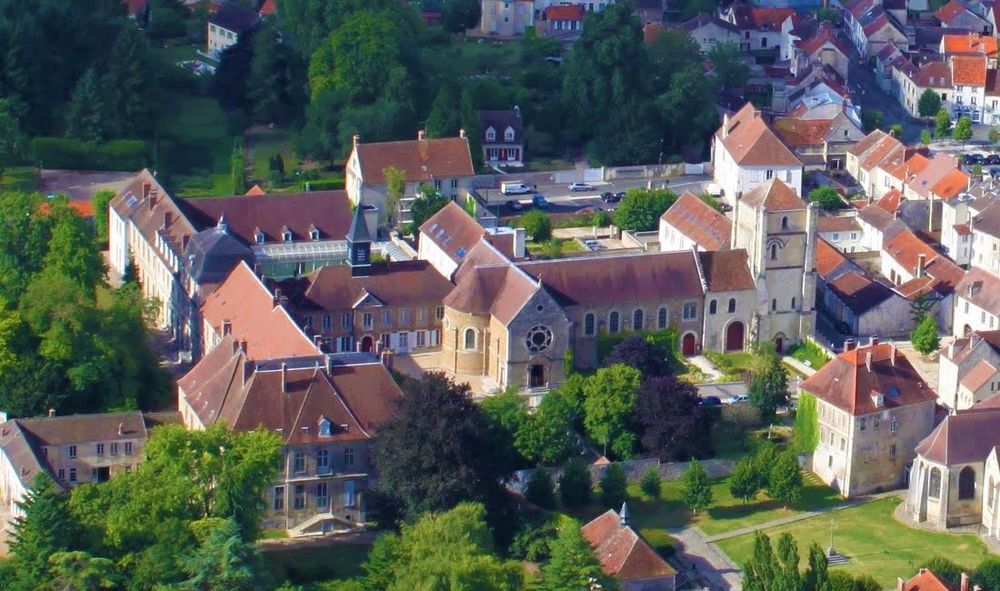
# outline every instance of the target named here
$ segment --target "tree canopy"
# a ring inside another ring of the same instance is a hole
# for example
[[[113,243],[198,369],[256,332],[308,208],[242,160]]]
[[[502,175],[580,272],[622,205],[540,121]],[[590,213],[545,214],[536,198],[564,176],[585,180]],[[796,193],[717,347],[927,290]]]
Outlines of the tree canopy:
[[[643,448],[663,461],[676,461],[705,456],[711,453],[712,448],[710,435],[713,419],[707,408],[701,405],[696,387],[688,382],[679,380],[672,376],[647,378],[639,388],[635,414],[637,424],[641,426]]]
[[[938,113],[941,108],[941,99],[939,94],[933,89],[927,87],[918,99],[918,112],[920,116],[928,118],[933,117]]]
[[[814,188],[808,195],[808,200],[817,204],[822,209],[829,211],[837,210],[844,206],[844,202],[838,192],[831,187],[827,186]]]
[[[654,189],[632,188],[627,190],[625,196],[615,211],[613,217],[615,225],[623,229],[633,231],[649,231],[654,230],[658,227],[659,219],[662,215],[677,199],[677,195],[666,189]]]
[[[586,397],[584,403],[584,425],[588,435],[596,442],[603,445],[616,456],[620,458],[628,458],[632,456],[637,438],[631,424],[632,413],[635,407],[638,388],[642,377],[638,370],[624,365],[615,365],[610,367],[599,369],[592,377],[588,378],[584,386]]]

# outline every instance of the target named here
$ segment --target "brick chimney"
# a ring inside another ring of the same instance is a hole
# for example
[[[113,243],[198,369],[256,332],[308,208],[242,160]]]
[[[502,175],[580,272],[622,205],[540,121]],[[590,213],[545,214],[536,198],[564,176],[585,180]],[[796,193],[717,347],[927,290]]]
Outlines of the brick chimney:
[[[224,337],[230,335],[232,331],[232,324],[230,319],[224,319],[222,323],[222,336]]]
[[[465,128],[460,128],[459,132],[459,136],[460,138],[464,138],[466,137],[466,133],[464,129]]]
[[[926,261],[926,256],[923,252],[918,255],[918,261],[916,269],[916,277],[918,278],[923,277],[925,271]]]
[[[281,304],[283,295],[280,287],[275,287],[273,295],[273,306],[277,306]]]
[[[361,136],[358,134],[354,134],[352,137],[352,146],[355,147],[360,143]]]
[[[172,212],[166,210],[163,214],[163,227],[168,228],[172,221]]]
[[[56,412],[54,408],[49,408],[48,411],[48,417],[50,417],[51,418],[56,416]]]
[[[873,347],[879,344],[879,340],[877,336],[873,335],[870,338],[869,346]]]
[[[124,435],[124,425],[122,421],[118,425],[118,436],[120,437]]]
[[[286,394],[287,390],[287,363],[282,361],[281,366],[281,392]]]

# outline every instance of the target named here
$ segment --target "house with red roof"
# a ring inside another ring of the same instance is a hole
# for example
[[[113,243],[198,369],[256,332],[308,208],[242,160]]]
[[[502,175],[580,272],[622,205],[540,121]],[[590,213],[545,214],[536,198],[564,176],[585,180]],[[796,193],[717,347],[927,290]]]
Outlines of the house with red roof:
[[[689,191],[685,191],[677,200],[660,218],[658,233],[661,251],[677,251],[695,249],[699,251],[715,251],[729,248],[732,229],[732,223],[727,217],[713,208]]]
[[[582,33],[583,23],[587,10],[583,4],[559,4],[548,6],[542,10],[540,24],[542,32],[548,36],[558,38],[565,41],[574,41]]]
[[[978,585],[973,585],[970,590],[969,576],[966,573],[962,572],[960,587],[957,588],[947,583],[933,572],[926,568],[920,568],[918,573],[909,579],[897,578],[897,591],[982,591]]]
[[[609,510],[588,523],[581,528],[581,533],[593,549],[604,573],[618,581],[622,591],[674,591],[676,587],[676,570],[667,563],[630,525],[630,518],[627,505],[623,505],[620,513]]]
[[[789,33],[801,19],[795,10],[787,7],[779,8],[752,5],[743,1],[737,1],[724,8],[720,8],[718,14],[722,20],[736,27],[739,32],[741,50],[755,56],[764,57],[778,57],[782,46]]]
[[[994,29],[987,20],[974,12],[964,4],[954,0],[950,0],[935,12],[933,16],[940,24],[942,28],[949,28],[977,32],[986,35],[992,35]]]
[[[853,497],[877,491],[899,488],[904,484],[908,466],[915,456],[915,448],[934,428],[936,395],[902,353],[892,343],[880,343],[874,336],[868,344],[858,347],[849,342],[845,351],[800,384],[800,394],[815,397],[819,441],[813,453],[812,470],[819,478],[846,497]]]
[[[759,110],[752,103],[747,103],[737,113],[724,116],[723,123],[713,138],[712,155],[714,180],[722,189],[724,197],[728,203],[734,204],[738,196],[772,179],[779,179],[793,188],[796,193],[800,193],[802,185],[803,163],[781,139]]]
[[[887,12],[881,0],[854,0],[846,5],[845,20],[850,38],[860,54],[866,58],[879,53],[886,45],[891,44],[901,47],[906,47],[908,43],[902,24],[897,21],[895,17]]]
[[[844,40],[840,38],[832,24],[824,20],[813,35],[804,39],[794,42],[795,55],[791,62],[793,75],[804,69],[810,64],[815,64],[829,66],[845,80],[848,76],[848,65],[850,57],[850,47]]]

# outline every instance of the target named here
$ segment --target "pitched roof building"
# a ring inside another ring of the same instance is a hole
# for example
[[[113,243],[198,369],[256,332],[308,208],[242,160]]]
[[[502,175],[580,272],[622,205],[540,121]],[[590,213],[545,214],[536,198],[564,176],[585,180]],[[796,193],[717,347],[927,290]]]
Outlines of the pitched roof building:
[[[729,248],[732,225],[729,219],[689,191],[685,191],[669,209],[661,216],[659,224],[659,234],[660,250],[666,251],[689,250],[692,246],[703,251],[712,251],[723,250]]]
[[[676,571],[634,530],[630,527],[627,505],[623,505],[621,513],[609,510],[582,527],[580,532],[593,549],[604,573],[616,579],[625,591],[652,589],[671,591],[675,588]]]

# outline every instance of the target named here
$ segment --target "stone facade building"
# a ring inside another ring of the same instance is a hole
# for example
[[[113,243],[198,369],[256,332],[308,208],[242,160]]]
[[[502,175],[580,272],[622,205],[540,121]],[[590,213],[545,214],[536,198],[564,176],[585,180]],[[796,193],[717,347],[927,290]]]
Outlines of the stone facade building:
[[[906,358],[891,344],[880,344],[873,338],[869,345],[849,349],[831,361],[800,385],[801,390],[817,398],[819,443],[813,453],[812,470],[826,483],[847,498],[904,486],[916,445],[934,428],[936,395],[920,377]]]

